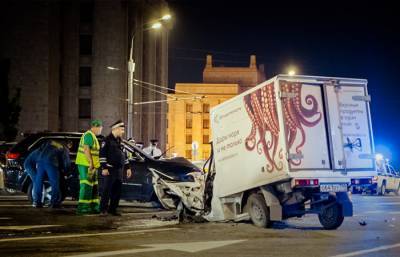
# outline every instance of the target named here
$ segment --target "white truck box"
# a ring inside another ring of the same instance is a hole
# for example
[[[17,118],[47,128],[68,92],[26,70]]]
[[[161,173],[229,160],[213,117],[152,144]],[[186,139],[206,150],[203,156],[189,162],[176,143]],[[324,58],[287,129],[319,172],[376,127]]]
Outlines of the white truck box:
[[[351,178],[376,175],[373,138],[369,105],[370,98],[367,91],[367,81],[362,79],[310,76],[297,76],[279,75],[211,109],[211,125],[215,172],[211,220],[236,219],[243,213],[243,199],[249,190],[285,183],[284,189],[278,188],[289,194],[293,194],[293,188],[304,186],[314,188],[312,192],[336,194],[337,198],[345,198],[341,208],[345,216],[352,216],[352,210],[348,210],[347,188]],[[277,220],[281,219],[270,205],[279,200],[283,211],[282,196],[272,192],[272,199],[264,189],[263,194],[272,215]],[[226,203],[242,201],[238,206],[229,209]],[[228,208],[231,213],[227,213]]]

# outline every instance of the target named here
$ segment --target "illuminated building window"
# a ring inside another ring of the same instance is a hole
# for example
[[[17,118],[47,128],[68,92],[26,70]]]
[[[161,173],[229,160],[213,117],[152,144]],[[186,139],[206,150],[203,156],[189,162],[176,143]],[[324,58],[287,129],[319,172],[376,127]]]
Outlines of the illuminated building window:
[[[203,135],[203,144],[208,144],[209,142],[209,135]]]
[[[191,104],[186,104],[186,113],[192,113],[193,111],[193,105]]]
[[[192,119],[191,118],[187,118],[186,121],[186,128],[190,128],[191,130],[192,126]]]
[[[191,159],[192,157],[192,150],[186,150],[186,156],[184,156],[188,159]]]
[[[192,135],[191,134],[187,134],[186,137],[186,144],[192,144]]]
[[[208,129],[209,127],[209,119],[204,119],[203,122],[203,127],[204,129]]]
[[[209,113],[210,111],[210,105],[208,104],[203,104],[203,113]]]

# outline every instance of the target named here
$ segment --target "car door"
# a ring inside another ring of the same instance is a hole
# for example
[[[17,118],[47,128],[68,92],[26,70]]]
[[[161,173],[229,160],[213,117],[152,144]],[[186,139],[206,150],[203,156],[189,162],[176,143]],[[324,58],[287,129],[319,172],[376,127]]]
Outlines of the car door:
[[[124,144],[124,148],[127,154],[132,174],[133,175],[129,178],[126,177],[126,170],[124,175],[122,189],[122,193],[121,197],[124,199],[131,200],[147,201],[152,197],[147,194],[149,185],[152,185],[151,178],[150,174],[147,168],[148,161],[146,156],[145,156],[134,148],[129,145]]]

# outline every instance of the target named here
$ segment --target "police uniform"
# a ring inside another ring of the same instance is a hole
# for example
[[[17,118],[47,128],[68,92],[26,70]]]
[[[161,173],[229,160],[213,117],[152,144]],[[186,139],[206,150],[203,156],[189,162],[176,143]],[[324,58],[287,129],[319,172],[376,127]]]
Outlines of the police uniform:
[[[121,143],[121,139],[115,137],[111,132],[105,139],[102,145],[100,152],[100,161],[102,169],[106,169],[109,171],[109,175],[105,176],[102,176],[103,180],[103,187],[100,204],[100,213],[107,213],[114,215],[118,215],[116,210],[118,206],[121,194],[124,167],[128,165],[129,163],[123,150]],[[112,127],[117,126],[119,123],[121,127],[125,125],[121,122],[113,125]]]

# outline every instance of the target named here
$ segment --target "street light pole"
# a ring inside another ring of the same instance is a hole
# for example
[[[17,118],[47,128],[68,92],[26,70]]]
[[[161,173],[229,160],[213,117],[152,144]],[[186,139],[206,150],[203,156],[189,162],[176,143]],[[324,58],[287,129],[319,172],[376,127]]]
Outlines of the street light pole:
[[[127,138],[131,138],[133,133],[133,123],[132,119],[133,109],[133,74],[135,70],[135,63],[133,60],[133,47],[134,37],[135,35],[132,36],[130,51],[130,55],[128,63],[128,100],[127,98],[128,106],[127,129]]]
[[[133,136],[133,75],[135,71],[135,63],[133,59],[133,51],[134,47],[135,31],[132,36],[131,43],[129,58],[127,67],[128,69],[128,97],[127,101],[128,105],[127,112],[128,115],[127,120],[127,138],[132,138]],[[151,29],[155,29],[155,30],[159,29],[163,26],[162,25],[159,21],[166,21],[171,19],[171,15],[167,14],[163,16],[154,23],[152,25],[149,29],[145,29],[142,31],[145,31]]]

